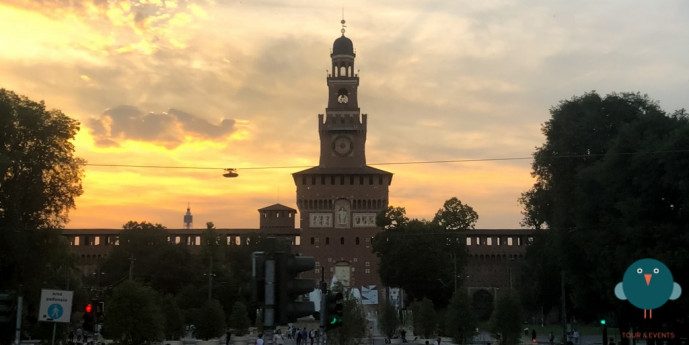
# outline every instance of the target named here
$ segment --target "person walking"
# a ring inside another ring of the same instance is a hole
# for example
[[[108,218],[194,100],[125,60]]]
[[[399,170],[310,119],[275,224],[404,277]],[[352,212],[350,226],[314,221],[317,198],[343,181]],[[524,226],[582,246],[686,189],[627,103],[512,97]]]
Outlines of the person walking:
[[[532,343],[536,343],[537,342],[536,338],[537,338],[535,327],[533,330],[532,328]]]
[[[263,334],[261,333],[259,333],[256,340],[256,345],[264,345]]]
[[[550,345],[554,345],[554,335],[552,331],[549,334],[549,343]]]
[[[298,327],[296,330],[296,345],[302,345],[302,343],[303,339],[301,330]]]
[[[273,337],[273,345],[283,345],[284,343],[284,339],[282,335],[281,334],[281,330],[277,328]]]

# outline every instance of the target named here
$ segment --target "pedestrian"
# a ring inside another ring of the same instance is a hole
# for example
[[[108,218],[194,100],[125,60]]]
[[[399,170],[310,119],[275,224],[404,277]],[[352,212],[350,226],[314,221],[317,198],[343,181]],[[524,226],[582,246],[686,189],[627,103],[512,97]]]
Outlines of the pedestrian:
[[[554,345],[554,335],[552,331],[549,334],[549,343],[550,345]]]
[[[283,345],[284,343],[284,338],[282,337],[280,329],[276,329],[275,333],[273,337],[273,345]]]
[[[436,341],[436,345],[440,345],[441,343],[441,337],[437,337]]]
[[[264,345],[263,334],[261,333],[259,333],[256,340],[256,345]]]
[[[227,328],[226,331],[226,339],[225,344],[228,345],[230,344],[231,336],[231,329]]]
[[[535,328],[533,329],[532,330],[532,343],[536,343],[537,341],[536,342],[536,337],[537,337]]]
[[[574,344],[574,345],[578,345],[579,343],[579,332],[575,329],[574,328],[572,335],[572,340]]]
[[[296,330],[296,345],[302,345],[302,339],[303,341],[302,334],[302,333],[298,327]]]
[[[302,341],[302,345],[307,345],[308,339],[308,333],[306,327],[304,327],[301,331]]]
[[[309,333],[310,345],[314,345],[315,335],[315,330],[312,329]]]

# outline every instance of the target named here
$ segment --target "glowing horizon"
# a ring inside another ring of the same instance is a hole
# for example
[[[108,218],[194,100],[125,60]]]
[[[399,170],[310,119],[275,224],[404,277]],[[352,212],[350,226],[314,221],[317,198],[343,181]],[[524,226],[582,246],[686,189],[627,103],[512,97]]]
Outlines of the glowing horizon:
[[[165,169],[85,166],[84,194],[77,199],[66,228],[119,228],[129,220],[159,223],[170,228],[181,228],[188,203],[197,229],[212,221],[218,228],[258,228],[258,209],[278,202],[296,209],[293,174],[302,168],[240,169],[250,167],[318,166],[319,150],[317,118],[327,104],[326,70],[330,68],[330,48],[340,33],[341,7],[305,1],[246,2],[184,1],[73,1],[30,2],[7,0],[0,4],[0,40],[0,66],[5,88],[55,108],[80,121],[82,128],[75,140],[76,155],[93,164],[115,164],[239,168],[239,178],[222,178],[222,170]],[[687,106],[686,47],[689,4],[675,0],[660,6],[638,1],[575,4],[563,1],[515,5],[496,2],[440,1],[430,4],[411,1],[371,3],[355,0],[346,8],[347,32],[357,53],[355,67],[360,76],[359,101],[362,113],[368,114],[367,163],[437,161],[529,157],[544,140],[539,127],[550,118],[548,110],[562,100],[596,89],[599,93],[639,91],[659,101],[666,112]],[[533,184],[529,159],[375,166],[394,174],[390,190],[390,205],[405,207],[410,218],[430,219],[447,198],[457,197],[479,213],[477,228],[519,228],[521,217],[517,198]]]

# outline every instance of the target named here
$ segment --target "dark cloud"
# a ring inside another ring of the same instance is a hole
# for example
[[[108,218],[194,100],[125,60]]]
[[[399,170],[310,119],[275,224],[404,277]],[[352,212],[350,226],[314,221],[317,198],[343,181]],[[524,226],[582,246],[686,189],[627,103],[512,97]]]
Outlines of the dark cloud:
[[[216,139],[221,138],[233,132],[235,121],[231,119],[223,119],[219,124],[215,125],[197,116],[175,109],[171,109],[166,112],[156,113],[152,112],[146,113],[131,105],[122,105],[106,110],[100,117],[87,119],[87,124],[95,138],[96,144],[100,146],[118,146],[118,140],[133,140],[157,143],[168,148],[175,148],[184,142],[186,135],[205,139]]]

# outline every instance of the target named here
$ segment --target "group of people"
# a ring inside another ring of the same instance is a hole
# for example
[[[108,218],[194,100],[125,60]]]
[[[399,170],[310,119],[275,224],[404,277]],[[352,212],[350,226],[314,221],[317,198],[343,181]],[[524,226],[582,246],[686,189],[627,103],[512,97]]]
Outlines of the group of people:
[[[288,331],[288,339],[295,339],[297,345],[314,345],[318,337],[318,331],[313,329],[308,332],[305,326],[303,329],[297,328],[292,328],[290,333]]]
[[[575,328],[572,332],[568,332],[568,344],[575,345],[579,345],[579,341],[580,335],[579,333]],[[549,334],[548,338],[549,342],[550,345],[554,345],[555,336],[554,335],[552,331]],[[533,342],[536,342],[536,337],[535,330],[534,328],[532,335]]]
[[[84,345],[97,344],[95,339],[89,337],[88,333],[81,328],[77,328],[75,333],[74,329],[69,331],[68,338],[68,345],[78,345],[82,344]]]

